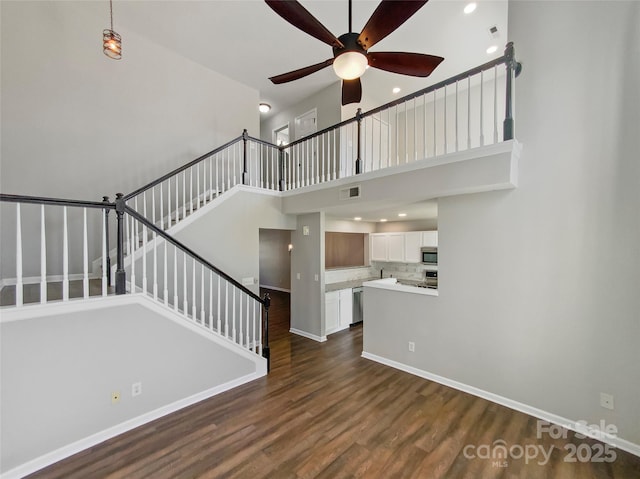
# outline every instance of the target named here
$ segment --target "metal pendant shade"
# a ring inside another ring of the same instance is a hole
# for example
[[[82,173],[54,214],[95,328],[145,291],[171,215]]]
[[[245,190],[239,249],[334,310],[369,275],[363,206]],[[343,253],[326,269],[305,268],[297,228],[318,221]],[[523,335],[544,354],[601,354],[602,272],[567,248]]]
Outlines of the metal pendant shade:
[[[111,28],[103,30],[103,53],[107,56],[112,59],[118,60],[122,58],[122,49],[121,36],[113,30],[113,15],[112,0],[110,0],[110,24]]]

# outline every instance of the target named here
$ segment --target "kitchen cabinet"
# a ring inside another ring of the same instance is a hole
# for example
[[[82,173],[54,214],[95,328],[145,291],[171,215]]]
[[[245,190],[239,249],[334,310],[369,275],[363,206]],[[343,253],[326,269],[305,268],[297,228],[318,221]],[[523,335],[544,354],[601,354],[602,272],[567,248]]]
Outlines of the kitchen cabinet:
[[[388,245],[387,252],[387,261],[394,262],[405,262],[405,240],[404,242],[405,233],[389,233],[387,236]]]
[[[438,231],[415,231],[413,232],[391,233],[374,233],[370,234],[370,261],[410,263],[421,263],[420,247],[437,247],[438,237]]]
[[[388,239],[386,234],[370,234],[371,239],[370,254],[372,261],[387,261],[387,251]]]
[[[325,334],[328,335],[341,330],[348,328],[352,321],[353,295],[352,288],[325,293]]]
[[[426,247],[437,247],[438,245],[438,231],[425,231],[420,233],[422,233],[422,242],[421,246]]]

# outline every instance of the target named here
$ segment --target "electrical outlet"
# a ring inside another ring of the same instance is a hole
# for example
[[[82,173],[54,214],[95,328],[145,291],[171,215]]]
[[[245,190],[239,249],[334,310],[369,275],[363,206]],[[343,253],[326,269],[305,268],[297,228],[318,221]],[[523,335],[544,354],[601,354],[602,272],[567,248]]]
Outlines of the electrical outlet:
[[[408,348],[410,352],[415,352],[415,342],[409,342],[408,344]]]
[[[301,275],[300,273],[296,273],[296,279],[299,280],[301,279]]]
[[[141,382],[136,382],[138,383],[133,383],[132,386],[131,393],[133,397],[138,396],[142,394],[142,386]]]
[[[614,409],[614,399],[613,395],[601,392],[600,395],[600,405],[605,408],[612,410]]]
[[[121,396],[119,392],[113,392],[111,396],[111,400],[112,404],[114,404],[119,403]]]

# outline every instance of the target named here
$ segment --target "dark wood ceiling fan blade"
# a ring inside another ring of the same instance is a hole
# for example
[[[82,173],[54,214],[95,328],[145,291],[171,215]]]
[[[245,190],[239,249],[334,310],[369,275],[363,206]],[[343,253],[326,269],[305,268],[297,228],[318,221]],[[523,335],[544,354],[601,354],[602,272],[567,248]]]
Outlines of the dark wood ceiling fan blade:
[[[307,10],[297,1],[293,0],[265,0],[266,4],[280,16],[295,27],[327,44],[336,47],[344,48],[344,45],[321,23]]]
[[[417,53],[397,52],[368,52],[367,56],[370,66],[379,69],[395,73],[419,77],[425,77],[430,75],[433,71],[445,58],[436,56]]]
[[[302,78],[318,71],[332,64],[335,59],[331,58],[323,62],[306,67],[286,73],[275,76],[268,78],[275,84],[279,84],[288,82],[296,80]]]
[[[382,0],[367,22],[357,40],[366,50],[390,34],[405,22],[425,4],[429,0]]]
[[[362,96],[362,88],[360,78],[358,78],[351,80],[343,80],[342,89],[342,106],[352,103],[360,103]]]

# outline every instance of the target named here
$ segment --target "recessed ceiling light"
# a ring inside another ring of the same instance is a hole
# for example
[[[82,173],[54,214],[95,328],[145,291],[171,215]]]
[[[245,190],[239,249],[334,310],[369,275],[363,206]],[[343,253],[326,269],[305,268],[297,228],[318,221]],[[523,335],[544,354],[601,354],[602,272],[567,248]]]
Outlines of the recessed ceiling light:
[[[269,104],[265,103],[260,103],[259,106],[259,111],[262,113],[267,113],[271,110],[271,106]]]
[[[464,11],[465,14],[469,14],[476,10],[477,4],[478,3],[472,2],[465,6]]]
[[[495,53],[498,49],[499,48],[495,45],[493,45],[488,48],[487,48],[486,52],[487,54],[491,54]]]
[[[399,213],[398,216],[401,217],[405,217],[408,215],[405,213]]]
[[[354,217],[354,220],[356,221],[360,221],[363,219],[360,217]]]
[[[393,93],[396,94],[400,92],[402,90],[398,87],[394,87],[392,90]]]
[[[380,222],[387,222],[387,219],[386,218],[382,218],[381,220],[380,218]]]

